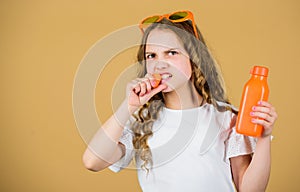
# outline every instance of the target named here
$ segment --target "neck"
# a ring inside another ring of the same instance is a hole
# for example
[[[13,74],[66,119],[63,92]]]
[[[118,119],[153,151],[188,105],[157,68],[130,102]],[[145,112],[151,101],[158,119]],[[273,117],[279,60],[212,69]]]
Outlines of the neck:
[[[198,107],[204,103],[203,100],[203,99],[196,89],[192,82],[189,81],[189,82],[180,88],[170,92],[166,93],[163,94],[165,103],[165,106],[168,108],[177,110],[182,109],[186,109]]]

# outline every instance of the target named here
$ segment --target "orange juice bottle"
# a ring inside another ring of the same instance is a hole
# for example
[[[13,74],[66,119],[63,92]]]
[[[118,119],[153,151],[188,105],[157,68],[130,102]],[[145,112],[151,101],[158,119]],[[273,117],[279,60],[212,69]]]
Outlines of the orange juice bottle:
[[[268,100],[269,90],[267,80],[268,72],[268,68],[259,66],[254,66],[251,71],[252,76],[251,77],[247,83],[245,84],[241,100],[240,105],[239,111],[236,124],[236,131],[241,134],[257,137],[261,136],[263,129],[264,128],[260,125],[252,123],[251,120],[253,118],[250,114],[252,110],[252,107],[257,105],[259,101],[264,100],[262,101],[266,101]]]

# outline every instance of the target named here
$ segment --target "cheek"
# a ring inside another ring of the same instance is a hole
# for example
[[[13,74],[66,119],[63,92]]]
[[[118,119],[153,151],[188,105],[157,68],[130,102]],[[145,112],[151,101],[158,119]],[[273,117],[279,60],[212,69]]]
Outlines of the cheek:
[[[192,73],[192,71],[191,64],[189,63],[188,62],[188,66],[186,70],[186,74],[190,80]]]
[[[185,60],[181,62],[180,69],[178,70],[182,71],[183,75],[188,79],[192,78],[191,77],[192,72],[192,68],[189,60]]]
[[[153,63],[152,65],[148,63],[147,65],[146,63],[146,73],[148,73],[152,74],[154,71],[154,67]]]

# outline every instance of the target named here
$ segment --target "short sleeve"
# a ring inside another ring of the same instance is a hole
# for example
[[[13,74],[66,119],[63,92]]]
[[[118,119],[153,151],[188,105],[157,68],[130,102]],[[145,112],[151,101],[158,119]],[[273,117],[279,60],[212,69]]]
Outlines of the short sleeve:
[[[110,166],[108,168],[114,172],[118,172],[125,168],[129,165],[133,158],[134,152],[133,146],[132,142],[133,136],[132,132],[129,129],[129,123],[127,123],[124,129],[121,138],[120,136],[119,142],[123,144],[125,147],[125,155],[118,161]]]
[[[226,155],[225,157],[227,162],[229,162],[229,158],[235,157],[237,156],[249,154],[253,154],[255,150],[257,139],[253,137],[247,136],[240,134],[237,133],[235,127],[233,127],[231,133],[230,133],[228,138],[225,142],[225,146],[226,148],[225,153],[226,151]]]

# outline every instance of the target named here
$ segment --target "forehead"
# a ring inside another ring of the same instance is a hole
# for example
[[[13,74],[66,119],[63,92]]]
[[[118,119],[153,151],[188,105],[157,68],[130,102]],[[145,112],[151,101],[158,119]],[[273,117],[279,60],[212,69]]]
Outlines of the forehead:
[[[179,48],[183,49],[183,46],[177,35],[172,31],[167,29],[164,30],[160,29],[154,29],[149,33],[146,44],[146,48],[158,47],[173,48]]]

